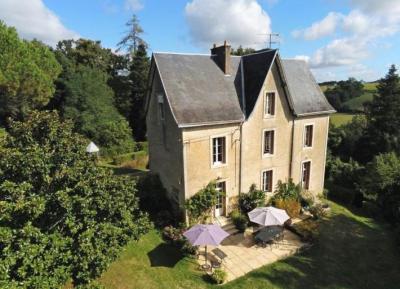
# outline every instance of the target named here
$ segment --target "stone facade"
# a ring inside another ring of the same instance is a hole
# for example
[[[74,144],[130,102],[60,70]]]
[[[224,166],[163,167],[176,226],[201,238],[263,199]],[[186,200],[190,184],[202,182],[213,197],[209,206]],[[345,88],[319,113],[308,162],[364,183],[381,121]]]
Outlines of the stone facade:
[[[293,178],[294,182],[298,183],[302,182],[302,162],[311,161],[311,170],[309,182],[309,190],[315,194],[322,193],[324,186],[324,178],[329,114],[320,114],[312,116],[296,117],[292,114],[281,80],[277,65],[274,64],[266,78],[253,111],[244,122],[240,123],[213,125],[205,125],[179,128],[174,118],[169,104],[162,87],[161,79],[157,73],[153,82],[147,114],[147,123],[149,146],[149,163],[151,172],[159,174],[164,185],[170,193],[171,199],[182,206],[185,200],[197,192],[211,181],[225,182],[226,196],[221,214],[227,214],[235,205],[240,192],[247,192],[251,185],[255,184],[258,188],[262,188],[262,172],[266,170],[272,170],[272,188],[280,180],[285,181],[289,178]],[[220,165],[213,165],[213,144],[211,140],[216,137],[225,137],[225,163]],[[272,155],[264,156],[263,151],[263,134],[265,130],[274,130],[274,151]],[[275,111],[274,116],[264,116],[265,96],[268,92],[275,92]],[[305,125],[313,125],[312,147],[304,147]],[[160,100],[163,104],[164,119],[160,119]]]

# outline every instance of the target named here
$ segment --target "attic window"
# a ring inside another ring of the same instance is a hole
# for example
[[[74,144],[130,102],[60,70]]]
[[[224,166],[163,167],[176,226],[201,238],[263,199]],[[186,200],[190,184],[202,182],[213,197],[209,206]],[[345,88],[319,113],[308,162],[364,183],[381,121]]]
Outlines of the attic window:
[[[164,102],[163,95],[158,95],[158,107],[159,117],[162,122],[165,118]]]
[[[265,96],[264,103],[264,115],[267,116],[271,116],[275,115],[275,92],[267,92]]]

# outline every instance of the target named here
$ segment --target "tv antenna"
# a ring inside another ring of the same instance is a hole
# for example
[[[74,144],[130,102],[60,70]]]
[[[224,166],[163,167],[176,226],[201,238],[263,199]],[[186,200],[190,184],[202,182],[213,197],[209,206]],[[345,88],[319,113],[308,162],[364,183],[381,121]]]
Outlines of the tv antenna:
[[[271,49],[273,44],[280,44],[279,37],[280,36],[279,33],[266,33],[264,34],[257,34],[260,35],[267,36],[267,40],[266,43],[268,44],[268,48],[270,48]]]

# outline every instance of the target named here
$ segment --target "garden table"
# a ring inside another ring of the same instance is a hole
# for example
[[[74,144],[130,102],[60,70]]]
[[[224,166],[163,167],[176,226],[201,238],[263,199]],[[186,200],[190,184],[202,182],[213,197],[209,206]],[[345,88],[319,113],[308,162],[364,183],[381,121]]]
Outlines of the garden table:
[[[277,236],[283,232],[283,227],[279,226],[268,226],[259,230],[255,237],[255,240],[260,242],[264,245],[274,240],[276,236]]]

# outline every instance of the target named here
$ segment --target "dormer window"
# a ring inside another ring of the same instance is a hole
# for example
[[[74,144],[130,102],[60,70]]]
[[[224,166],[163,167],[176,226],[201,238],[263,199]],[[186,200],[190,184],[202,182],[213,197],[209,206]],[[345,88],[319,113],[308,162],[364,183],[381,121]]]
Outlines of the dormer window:
[[[265,94],[264,105],[264,114],[266,117],[270,117],[275,115],[275,92],[268,92]]]
[[[163,95],[159,94],[161,95],[158,95],[158,108],[159,118],[162,122],[165,118],[164,101]]]

